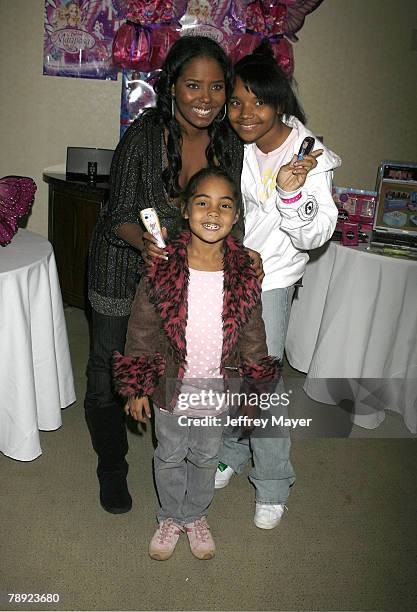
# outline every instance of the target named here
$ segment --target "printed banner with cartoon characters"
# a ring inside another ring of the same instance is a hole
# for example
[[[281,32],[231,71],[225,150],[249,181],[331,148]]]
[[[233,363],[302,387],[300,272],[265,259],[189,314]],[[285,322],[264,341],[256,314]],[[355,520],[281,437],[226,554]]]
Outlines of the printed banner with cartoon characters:
[[[118,69],[112,64],[112,45],[113,37],[120,27],[122,21],[119,17],[117,0],[45,0],[44,17],[44,55],[43,74],[47,75],[116,80]]]

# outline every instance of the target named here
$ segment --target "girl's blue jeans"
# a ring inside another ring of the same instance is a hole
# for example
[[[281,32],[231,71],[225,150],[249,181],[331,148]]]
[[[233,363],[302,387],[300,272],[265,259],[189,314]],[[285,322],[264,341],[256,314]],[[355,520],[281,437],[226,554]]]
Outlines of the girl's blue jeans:
[[[280,427],[279,437],[254,437],[240,440],[224,435],[220,452],[220,461],[228,465],[238,474],[242,472],[250,458],[253,457],[253,466],[249,474],[249,478],[256,490],[256,502],[270,504],[285,504],[289,495],[289,490],[295,481],[295,474],[289,458],[291,442],[288,433],[286,437]],[[283,355],[294,287],[276,289],[262,293],[263,320],[265,324],[268,353],[281,359]],[[282,407],[270,408],[269,413],[277,412],[277,416],[284,416]],[[286,390],[281,379],[277,386],[276,392],[281,393]]]

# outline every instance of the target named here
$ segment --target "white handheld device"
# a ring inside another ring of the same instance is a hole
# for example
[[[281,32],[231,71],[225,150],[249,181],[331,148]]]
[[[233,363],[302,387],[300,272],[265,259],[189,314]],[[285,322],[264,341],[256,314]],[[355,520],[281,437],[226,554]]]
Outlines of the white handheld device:
[[[148,208],[140,211],[140,217],[146,229],[150,234],[157,239],[157,246],[162,249],[166,247],[166,245],[162,236],[162,233],[158,216],[154,208]]]

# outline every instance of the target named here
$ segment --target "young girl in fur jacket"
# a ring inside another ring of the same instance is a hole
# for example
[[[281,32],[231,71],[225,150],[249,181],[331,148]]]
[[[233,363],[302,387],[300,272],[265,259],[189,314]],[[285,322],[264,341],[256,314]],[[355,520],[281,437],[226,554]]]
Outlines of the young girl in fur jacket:
[[[214,479],[227,406],[201,401],[196,407],[194,400],[184,407],[184,389],[198,391],[201,400],[203,390],[213,386],[223,389],[223,380],[237,375],[249,385],[276,379],[278,375],[278,361],[268,357],[261,305],[261,288],[245,251],[230,234],[240,214],[240,192],[230,177],[222,169],[210,167],[197,172],[190,180],[183,196],[183,215],[188,221],[189,229],[180,233],[166,248],[167,260],[154,258],[138,287],[130,319],[124,357],[116,352],[114,360],[115,383],[118,393],[128,399],[124,410],[141,423],[151,416],[149,397],[153,399],[157,445],[154,456],[155,477],[160,503],[158,515],[159,525],[150,543],[149,554],[153,559],[164,560],[170,557],[182,532],[187,533],[192,553],[201,560],[214,557],[215,546],[206,517],[214,492]],[[206,428],[195,423],[201,417],[208,417]]]

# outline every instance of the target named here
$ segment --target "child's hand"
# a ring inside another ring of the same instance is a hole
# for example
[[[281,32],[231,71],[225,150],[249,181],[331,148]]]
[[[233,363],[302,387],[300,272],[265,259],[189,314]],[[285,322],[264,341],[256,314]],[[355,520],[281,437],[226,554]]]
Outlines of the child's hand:
[[[250,258],[251,262],[251,266],[257,277],[259,283],[261,283],[265,275],[263,268],[262,260],[260,254],[256,251],[246,248],[246,250]]]
[[[141,253],[142,257],[146,264],[150,264],[153,257],[164,259],[166,260],[168,257],[166,251],[156,246],[157,239],[148,232],[144,232],[142,237],[144,246],[144,248]],[[167,228],[161,228],[161,232],[163,237],[166,242],[168,238]]]
[[[146,417],[151,418],[151,412],[147,395],[142,397],[138,398],[133,397],[129,398],[124,408],[126,414],[130,413],[133,419],[142,423],[146,423]]]
[[[261,412],[259,406],[255,405],[245,405],[240,407],[239,416],[247,417],[248,421],[243,424],[240,428],[239,435],[238,439],[240,440],[249,437],[252,433],[255,428],[254,420],[260,418]]]
[[[295,154],[291,161],[281,167],[278,173],[276,182],[278,187],[284,191],[289,192],[295,191],[304,185],[308,173],[317,166],[317,157],[323,154],[323,149],[319,149],[299,160]]]

